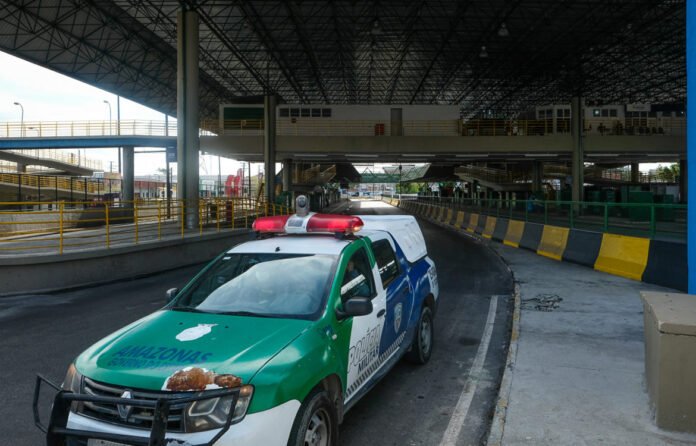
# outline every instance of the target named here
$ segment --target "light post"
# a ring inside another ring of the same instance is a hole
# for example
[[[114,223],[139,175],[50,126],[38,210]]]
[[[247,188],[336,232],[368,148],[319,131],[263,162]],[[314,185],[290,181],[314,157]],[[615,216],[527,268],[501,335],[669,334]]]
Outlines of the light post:
[[[24,109],[21,103],[17,102],[14,102],[14,105],[19,106],[21,110],[20,132],[20,136],[22,137],[26,136],[24,134]]]
[[[402,187],[402,165],[400,164],[398,168],[399,168],[399,192],[398,196],[399,202],[401,201]]]
[[[109,135],[113,134],[112,133],[112,110],[110,102],[107,100],[103,100],[103,104],[104,103],[108,105],[109,113]]]

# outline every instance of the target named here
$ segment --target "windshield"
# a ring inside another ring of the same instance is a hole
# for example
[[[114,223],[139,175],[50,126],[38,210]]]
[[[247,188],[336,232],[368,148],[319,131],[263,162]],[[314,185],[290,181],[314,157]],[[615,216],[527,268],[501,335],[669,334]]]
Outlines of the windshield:
[[[182,291],[169,308],[173,310],[217,313],[269,317],[283,317],[313,319],[319,316],[323,309],[333,275],[336,256],[265,253],[240,253],[225,255],[209,267],[205,272]]]

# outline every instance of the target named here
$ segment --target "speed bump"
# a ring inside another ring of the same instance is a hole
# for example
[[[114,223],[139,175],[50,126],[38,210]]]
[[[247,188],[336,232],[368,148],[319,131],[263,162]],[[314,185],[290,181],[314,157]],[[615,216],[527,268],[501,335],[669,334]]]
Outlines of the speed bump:
[[[650,240],[645,238],[626,236],[604,233],[602,237],[602,241],[599,254],[594,266],[595,269],[601,271],[636,280],[641,280],[647,265],[649,252]]]
[[[537,252],[540,255],[560,261],[566,248],[569,234],[569,229],[567,228],[548,225],[545,225],[543,230],[542,237]]]

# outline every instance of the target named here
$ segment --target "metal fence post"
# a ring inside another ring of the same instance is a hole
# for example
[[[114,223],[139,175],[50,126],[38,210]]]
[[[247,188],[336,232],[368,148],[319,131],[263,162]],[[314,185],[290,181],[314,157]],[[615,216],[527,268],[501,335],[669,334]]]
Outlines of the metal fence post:
[[[135,227],[135,244],[137,244],[139,240],[138,225],[138,221],[137,202],[135,201],[132,202],[133,207],[133,211]]]
[[[63,222],[64,206],[64,202],[60,202],[59,205],[59,254],[62,254],[63,252],[64,243],[63,238]]]
[[[548,224],[548,202],[546,199],[544,202],[544,223],[545,225]]]
[[[109,248],[110,246],[110,236],[109,207],[108,202],[104,202],[105,206],[104,208],[105,212],[105,227],[106,235],[105,233],[106,239],[106,247]]]
[[[185,207],[184,200],[181,200],[179,209],[180,213],[179,215],[180,225],[181,237],[183,238],[184,237],[185,225],[185,216],[184,211],[185,213]]]
[[[157,211],[158,231],[158,240],[161,239],[161,206],[162,202],[158,200],[157,205]]]
[[[605,202],[604,204],[603,229],[604,232],[609,232],[608,227],[609,229],[609,215],[608,210],[609,204]]]
[[[650,209],[650,236],[651,238],[655,238],[656,232],[656,219],[655,204],[651,204]]]

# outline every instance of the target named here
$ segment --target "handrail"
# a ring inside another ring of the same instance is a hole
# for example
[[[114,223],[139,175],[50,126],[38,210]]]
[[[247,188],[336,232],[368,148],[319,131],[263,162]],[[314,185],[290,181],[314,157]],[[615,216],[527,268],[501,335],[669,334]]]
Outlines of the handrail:
[[[292,207],[263,203],[248,197],[222,197],[209,199],[200,199],[198,203],[199,227],[186,229],[184,222],[188,204],[182,199],[93,202],[87,201],[0,202],[0,256],[54,253],[62,254],[68,251],[88,249],[107,249],[119,246],[136,244],[166,238],[181,238],[191,235],[220,231],[226,229],[249,228],[256,217],[264,215],[277,215],[293,213]]]
[[[449,197],[425,196],[412,197],[402,196],[401,200],[414,200],[428,205],[443,206],[459,211],[471,212],[490,216],[565,227],[573,229],[582,229],[653,238],[664,238],[680,240],[686,240],[686,219],[687,205],[662,203],[628,203],[577,201],[569,201],[461,198]]]
[[[338,136],[458,136],[541,136],[570,134],[570,118],[525,119],[409,120],[401,121],[399,128],[392,129],[391,119],[347,120],[301,117],[277,118],[276,131],[278,135]],[[175,121],[142,120],[122,120],[118,121],[86,121],[10,122],[0,123],[0,138],[43,137],[123,136],[177,136],[177,125]],[[582,120],[585,137],[600,136],[686,136],[686,120],[682,118],[614,118],[590,118]],[[222,121],[214,120],[202,120],[200,124],[200,135],[228,134],[239,135],[259,135],[263,133],[264,123],[262,119],[238,119]]]

